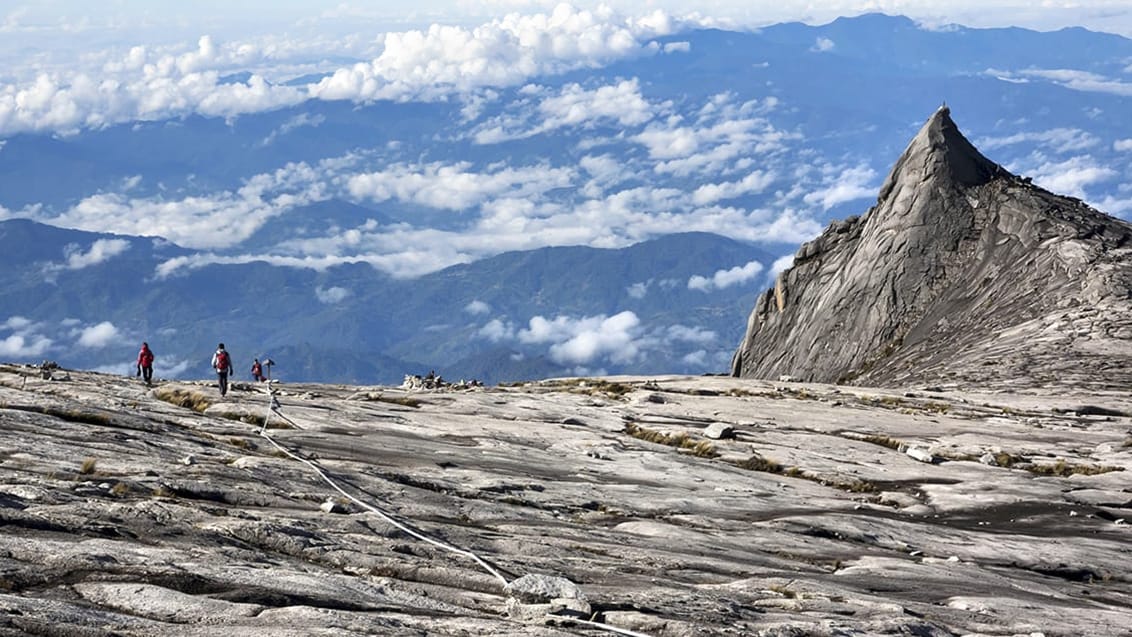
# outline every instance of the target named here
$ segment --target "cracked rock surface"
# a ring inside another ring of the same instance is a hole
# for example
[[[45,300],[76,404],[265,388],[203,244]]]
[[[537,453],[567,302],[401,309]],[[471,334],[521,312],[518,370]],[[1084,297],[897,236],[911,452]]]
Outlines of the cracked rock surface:
[[[43,380],[33,368],[0,364],[0,635],[599,635],[613,628],[648,635],[1126,635],[1132,610],[1132,495],[1127,470],[1132,468],[1131,400],[1114,392],[978,393],[911,387],[889,390],[711,377],[565,379],[468,391],[411,392],[385,387],[278,384],[276,413],[264,385],[235,385],[224,400],[205,382],[161,383],[152,390],[124,377],[71,371],[64,380]],[[704,432],[726,425],[730,436],[712,440]]]

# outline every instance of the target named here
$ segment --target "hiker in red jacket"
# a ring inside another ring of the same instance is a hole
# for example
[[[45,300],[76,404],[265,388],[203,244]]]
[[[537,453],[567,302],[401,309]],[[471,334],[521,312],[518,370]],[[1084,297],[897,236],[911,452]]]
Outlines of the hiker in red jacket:
[[[228,388],[228,375],[233,372],[230,355],[225,349],[224,343],[220,343],[217,350],[212,358],[212,366],[218,376],[218,383],[221,396],[226,396]]]
[[[154,355],[150,349],[147,342],[143,342],[137,358],[137,376],[142,377],[147,386],[152,384],[152,379]]]

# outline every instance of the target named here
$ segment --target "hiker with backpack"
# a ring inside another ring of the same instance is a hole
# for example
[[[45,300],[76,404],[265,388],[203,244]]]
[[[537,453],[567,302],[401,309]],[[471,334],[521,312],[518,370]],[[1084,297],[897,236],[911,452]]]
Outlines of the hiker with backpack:
[[[255,358],[252,366],[251,371],[253,378],[256,382],[260,382],[265,380],[263,373],[262,366],[258,358]]]
[[[139,351],[137,361],[137,376],[142,377],[147,386],[152,384],[152,379],[154,355],[150,349],[147,342],[143,342]]]
[[[230,355],[226,350],[223,343],[219,343],[218,348],[212,358],[212,366],[218,376],[219,391],[222,396],[226,395],[228,387],[228,375],[233,372]]]

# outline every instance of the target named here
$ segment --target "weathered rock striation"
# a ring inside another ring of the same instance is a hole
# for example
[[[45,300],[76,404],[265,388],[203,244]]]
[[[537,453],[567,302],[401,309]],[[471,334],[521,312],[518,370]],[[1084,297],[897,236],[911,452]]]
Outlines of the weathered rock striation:
[[[37,369],[0,364],[0,636],[194,637],[272,635],[513,635],[560,637],[626,634],[658,637],[832,635],[1127,635],[1132,604],[1131,545],[1132,398],[1116,393],[1029,395],[894,391],[716,377],[559,379],[520,386],[413,392],[391,387],[281,385],[271,397],[261,384],[235,384],[224,400],[205,382],[161,383],[154,389],[120,376],[71,371],[44,379]]]
[[[864,215],[836,222],[797,252],[792,267],[781,274],[773,287],[758,298],[731,367],[733,376],[760,378],[791,377],[804,380],[880,386],[923,383],[991,389],[1063,385],[1095,388],[1131,386],[1132,375],[1132,226],[1071,198],[1055,195],[1009,172],[983,156],[959,131],[946,107],[941,107],[925,124],[896,163],[880,191],[877,204]]]

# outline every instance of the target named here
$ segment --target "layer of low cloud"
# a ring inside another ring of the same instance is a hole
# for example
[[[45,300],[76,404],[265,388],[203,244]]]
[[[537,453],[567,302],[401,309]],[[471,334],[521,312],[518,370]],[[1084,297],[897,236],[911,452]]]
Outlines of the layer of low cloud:
[[[639,126],[672,108],[669,102],[653,104],[641,94],[639,81],[634,78],[614,84],[588,89],[577,83],[568,84],[555,91],[541,86],[526,86],[522,92],[527,99],[539,98],[538,104],[529,109],[520,108],[525,102],[514,105],[503,114],[489,119],[477,126],[472,138],[479,144],[489,144],[531,137],[566,128],[586,130],[601,124],[629,127]]]
[[[491,309],[488,303],[478,300],[473,300],[465,306],[464,311],[472,315],[481,315],[489,313]]]
[[[22,316],[9,316],[0,326],[0,358],[7,360],[14,360],[40,357],[48,353],[52,346],[54,341],[43,333],[42,326]]]
[[[591,11],[560,4],[549,12],[529,15],[511,14],[472,28],[434,24],[426,30],[382,33],[377,39],[379,51],[364,62],[330,69],[314,62],[308,70],[323,69],[324,78],[296,86],[268,78],[274,67],[287,66],[293,72],[303,70],[295,59],[304,56],[313,61],[366,54],[369,43],[359,47],[354,39],[318,41],[321,50],[273,39],[222,42],[204,34],[192,45],[179,48],[139,45],[124,51],[86,52],[82,58],[88,65],[75,69],[62,64],[25,82],[0,85],[0,137],[26,132],[56,132],[65,134],[131,121],[153,121],[192,115],[229,118],[295,105],[311,99],[368,102],[376,100],[441,100],[490,87],[517,86],[535,76],[596,66],[629,56],[658,54],[661,50],[651,39],[674,31],[677,21],[659,10],[631,18],[604,7]],[[229,74],[256,68],[245,81],[230,81]],[[266,143],[287,132],[287,124],[264,139]],[[290,122],[289,126],[318,125],[310,120]],[[101,67],[91,68],[90,61],[102,58]],[[558,104],[564,115],[569,116],[568,104]]]
[[[1087,200],[1089,196],[1087,190],[1089,186],[1119,178],[1119,173],[1109,167],[1099,164],[1094,158],[1087,156],[1076,156],[1062,161],[1043,161],[1024,173],[1032,177],[1035,183],[1053,192],[1076,197]]]
[[[88,326],[77,330],[78,337],[76,343],[81,347],[96,349],[103,348],[119,342],[123,339],[122,335],[114,324],[108,321],[104,321],[94,325]]]
[[[590,369],[598,365],[625,365],[635,363],[655,351],[670,351],[675,347],[700,346],[709,347],[718,343],[718,333],[696,326],[675,325],[661,326],[645,326],[633,311],[623,311],[616,314],[577,317],[562,315],[552,317],[534,316],[523,326],[501,318],[490,319],[478,331],[478,337],[498,343],[509,343],[523,347],[545,348],[545,353],[553,362],[577,369]]]
[[[1051,152],[1064,153],[1079,152],[1099,145],[1100,141],[1097,137],[1083,130],[1072,128],[1056,128],[1050,130],[1038,132],[1022,132],[1000,137],[985,137],[975,140],[976,147],[985,152],[1017,144],[1023,144],[1040,147]]]
[[[66,260],[62,267],[71,270],[77,270],[102,263],[126,251],[130,246],[129,240],[121,239],[100,239],[93,242],[88,249],[84,251],[76,244],[69,245],[65,252]]]
[[[351,293],[349,289],[337,286],[332,286],[324,288],[320,286],[315,288],[315,294],[318,301],[324,304],[331,305],[339,303],[349,297]]]
[[[751,261],[743,265],[724,270],[719,270],[709,276],[696,275],[689,278],[686,286],[690,289],[708,292],[746,283],[756,279],[759,274],[765,267],[757,261]]]

